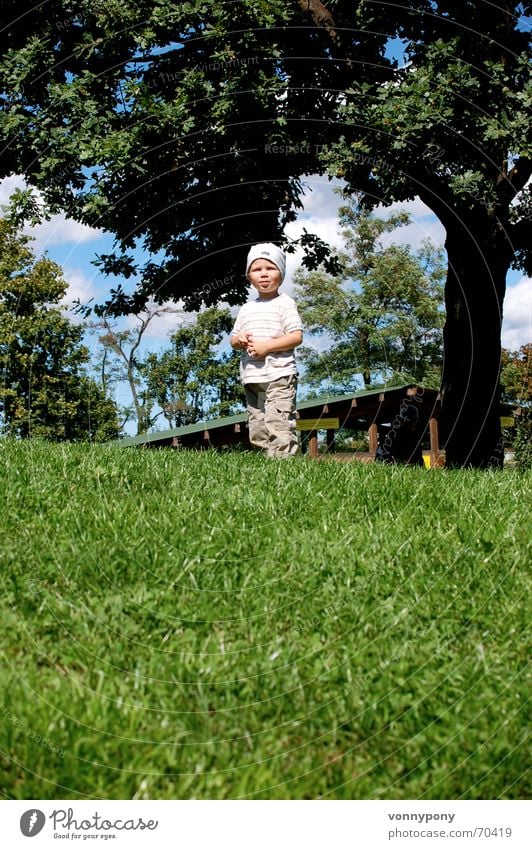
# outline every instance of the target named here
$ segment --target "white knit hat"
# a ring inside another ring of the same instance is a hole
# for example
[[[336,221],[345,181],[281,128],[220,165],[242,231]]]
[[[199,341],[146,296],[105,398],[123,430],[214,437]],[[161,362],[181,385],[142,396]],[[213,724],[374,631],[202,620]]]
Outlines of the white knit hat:
[[[276,265],[281,273],[281,283],[284,278],[286,270],[286,260],[284,252],[277,246],[272,243],[260,243],[252,246],[248,253],[246,265],[246,275],[247,277],[251,264],[257,259],[268,259]]]

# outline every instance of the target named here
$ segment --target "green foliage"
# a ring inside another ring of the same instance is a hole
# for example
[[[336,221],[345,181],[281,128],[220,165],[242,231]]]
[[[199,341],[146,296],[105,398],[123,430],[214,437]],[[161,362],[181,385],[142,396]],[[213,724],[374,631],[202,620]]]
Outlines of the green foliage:
[[[523,346],[517,351],[513,352],[506,349],[502,349],[501,364],[501,382],[503,393],[503,400],[509,403],[524,405],[528,407],[532,405],[532,343]]]
[[[170,427],[176,427],[219,416],[229,415],[240,410],[244,401],[244,396],[239,377],[239,353],[219,353],[216,349],[226,339],[234,323],[228,309],[209,308],[198,314],[195,321],[182,327],[171,336],[172,347],[159,354],[150,352],[140,367],[146,386],[146,395],[161,407]]]
[[[249,216],[249,184],[257,179],[256,156],[268,142],[289,136],[281,115],[274,115],[286,85],[277,68],[281,30],[265,39],[263,27],[287,23],[291,12],[281,0],[265,3],[248,0],[231,5],[123,0],[112,13],[107,4],[81,3],[75,9],[65,0],[48,7],[46,14],[27,15],[32,24],[18,27],[24,4],[18,7],[0,40],[0,80],[3,141],[11,140],[3,167],[24,172],[30,182],[41,187],[49,203],[92,225],[102,227],[117,235],[117,253],[100,259],[103,270],[124,269],[137,271],[131,250],[140,244],[149,258],[139,270],[140,285],[136,296],[127,296],[119,286],[111,302],[117,313],[139,312],[151,295],[161,303],[181,295],[192,309],[217,300],[222,292],[235,304],[247,289],[241,269],[241,246],[279,233],[279,207],[286,221],[298,194],[299,180],[272,155],[266,158],[261,174],[263,182],[257,195],[263,216]],[[242,116],[270,116],[266,127],[263,121],[234,121],[235,110]],[[221,268],[224,285],[205,289],[204,284],[218,280]]]
[[[305,347],[300,355],[306,369],[304,379],[306,383],[324,390],[343,392],[351,390],[361,375],[366,388],[376,384],[413,382],[438,385],[442,351],[444,253],[427,241],[419,251],[392,243],[383,248],[380,238],[409,223],[409,216],[405,213],[392,214],[385,220],[362,210],[354,202],[340,209],[342,233],[349,252],[340,258],[342,273],[332,277],[322,270],[296,273],[296,299],[307,330],[312,334],[327,334],[332,340],[331,347],[322,353]]]
[[[47,258],[36,259],[29,246],[30,238],[22,235],[17,224],[7,217],[0,220],[0,360],[2,369],[0,391],[0,430],[5,435],[24,437],[40,437],[57,440],[104,440],[117,437],[119,430],[115,405],[84,370],[90,354],[82,342],[84,329],[67,318],[58,303],[66,292],[66,284],[59,266]]]
[[[531,534],[522,512],[530,491],[531,473],[442,471],[296,459],[285,465],[251,454],[122,449],[118,447],[4,442],[1,493],[2,594],[0,604],[0,636],[5,662],[1,665],[0,782],[5,796],[18,799],[332,798],[343,799],[522,799],[529,762],[526,740]]]
[[[513,352],[503,348],[501,362],[501,381],[503,392],[503,398],[506,402],[518,405],[515,418],[515,428],[510,436],[515,454],[515,461],[517,466],[522,469],[531,469],[532,463],[532,344],[528,344]]]
[[[523,408],[520,413],[516,418],[515,433],[513,444],[515,455],[515,461],[518,468],[522,470],[528,470],[532,468],[532,412],[530,408]]]
[[[470,212],[483,219],[504,221],[510,231],[514,227],[508,222],[521,220],[523,225],[514,232],[519,246],[525,247],[526,208],[530,201],[530,189],[521,193],[532,167],[528,113],[532,91],[529,72],[529,35],[515,27],[517,18],[510,18],[515,4],[507,4],[507,12],[500,9],[487,10],[484,5],[465,3],[457,5],[449,15],[444,3],[434,3],[433,14],[425,15],[417,3],[418,18],[411,17],[410,33],[402,32],[406,42],[405,66],[395,71],[384,85],[353,80],[342,116],[349,126],[343,140],[330,151],[330,162],[344,174],[354,189],[364,189],[363,201],[372,207],[377,199],[388,203],[409,198],[415,181],[415,191],[446,225],[452,226],[457,207],[469,224]],[[510,210],[510,202],[519,194],[518,202]]]

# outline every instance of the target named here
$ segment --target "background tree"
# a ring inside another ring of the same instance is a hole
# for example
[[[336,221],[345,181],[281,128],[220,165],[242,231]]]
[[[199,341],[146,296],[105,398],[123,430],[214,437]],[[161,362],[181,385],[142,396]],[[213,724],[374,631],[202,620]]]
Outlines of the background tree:
[[[147,356],[142,366],[142,371],[147,387],[147,393],[160,407],[170,427],[176,427],[219,416],[229,415],[243,408],[244,397],[239,378],[239,356],[236,352],[222,353],[216,350],[227,337],[234,323],[228,309],[209,308],[198,315],[195,321],[182,327],[171,336],[172,347],[160,354],[152,353]]]
[[[532,407],[532,343],[527,343],[517,351],[513,351],[503,348],[501,362],[502,366],[501,373],[501,380],[504,401],[509,403]]]
[[[123,417],[122,428],[132,415],[137,422],[137,435],[146,432],[154,425],[158,415],[154,410],[155,398],[148,392],[144,382],[139,351],[144,336],[149,326],[155,319],[168,314],[182,314],[177,308],[147,304],[142,313],[132,316],[135,322],[133,327],[121,328],[113,318],[104,312],[99,319],[90,324],[91,331],[96,332],[100,348],[97,355],[97,371],[102,389],[107,393],[111,388],[115,388],[121,383],[127,384],[131,395],[132,405],[120,408]]]
[[[349,254],[339,257],[343,272],[333,276],[324,271],[298,272],[295,277],[296,299],[307,330],[312,334],[326,334],[331,340],[330,348],[322,352],[306,348],[302,349],[301,358],[305,366],[304,382],[318,389],[347,392],[361,379],[365,388],[376,384],[414,382],[439,385],[442,356],[443,298],[443,282],[445,271],[443,252],[428,241],[414,253],[409,246],[393,244],[384,247],[379,240],[383,235],[409,223],[410,217],[404,212],[392,214],[385,219],[360,210],[354,202],[340,209],[342,233]]]
[[[83,0],[78,4],[53,0],[37,8],[25,0],[7,0],[4,11],[11,22],[0,35],[0,80],[4,174],[23,171],[31,183],[43,189],[49,204],[66,205],[71,216],[117,234],[116,252],[102,259],[102,269],[129,277],[138,273],[139,285],[132,294],[119,287],[110,298],[115,312],[135,312],[149,299],[183,298],[193,309],[224,296],[231,304],[243,299],[246,286],[241,269],[242,250],[252,241],[278,240],[301,204],[302,175],[325,171],[346,177],[348,192],[357,192],[364,208],[420,196],[445,226],[448,257],[442,421],[449,465],[488,465],[498,456],[500,329],[506,274],[511,264],[531,273],[531,193],[524,189],[532,171],[529,125],[530,88],[528,35],[518,24],[531,5],[513,2],[426,0],[378,4],[357,0],[259,0],[243,0],[235,4],[134,0]],[[323,246],[307,234],[308,262],[318,264],[326,254]],[[390,38],[403,45],[406,62],[401,69],[388,50]],[[149,256],[139,270],[132,249],[140,244]],[[203,287],[218,276],[223,267],[224,286]]]
[[[37,436],[55,440],[106,440],[119,435],[116,407],[113,402],[88,374],[89,351],[82,343],[84,329],[67,318],[59,304],[66,292],[66,284],[59,266],[47,258],[37,260],[28,246],[30,238],[21,234],[16,225],[8,218],[2,218],[0,224],[0,426],[3,434],[20,437]]]
[[[517,352],[502,348],[502,360],[501,381],[504,401],[517,405],[515,420],[515,428],[511,430],[508,436],[512,443],[515,454],[515,460],[518,467],[522,469],[532,469],[532,344],[523,345]]]

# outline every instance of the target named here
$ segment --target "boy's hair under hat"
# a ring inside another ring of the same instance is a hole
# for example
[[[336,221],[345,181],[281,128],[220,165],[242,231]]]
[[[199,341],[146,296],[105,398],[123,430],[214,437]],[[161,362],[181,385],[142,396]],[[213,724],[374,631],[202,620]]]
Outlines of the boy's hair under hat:
[[[284,252],[276,245],[272,243],[261,243],[252,246],[248,253],[246,264],[246,276],[248,275],[250,267],[256,259],[268,259],[276,265],[281,273],[281,283],[284,278],[286,271],[286,260]]]

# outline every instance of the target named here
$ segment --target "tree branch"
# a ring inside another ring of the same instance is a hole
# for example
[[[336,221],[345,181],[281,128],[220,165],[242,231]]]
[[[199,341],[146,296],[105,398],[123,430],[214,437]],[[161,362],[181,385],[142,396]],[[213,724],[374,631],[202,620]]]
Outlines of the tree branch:
[[[532,175],[532,158],[520,157],[515,161],[513,166],[507,175],[500,174],[497,189],[501,203],[509,204],[513,199],[526,184]]]
[[[335,29],[335,24],[333,16],[329,9],[319,0],[298,0],[299,7],[305,15],[309,14],[315,25],[319,28],[324,29],[336,46],[340,47],[341,45],[339,36]]]
[[[325,29],[332,38],[336,38],[337,35],[334,29],[334,19],[332,14],[320,0],[298,0],[300,7],[304,13],[310,13],[312,19],[317,26]]]
[[[418,180],[417,190],[420,198],[433,212],[444,226],[451,216],[450,210],[453,208],[453,199],[452,194],[443,182],[433,175],[425,174],[422,180]]]
[[[522,247],[532,244],[532,219],[525,218],[515,223],[505,225],[505,233],[511,243],[514,252]]]

